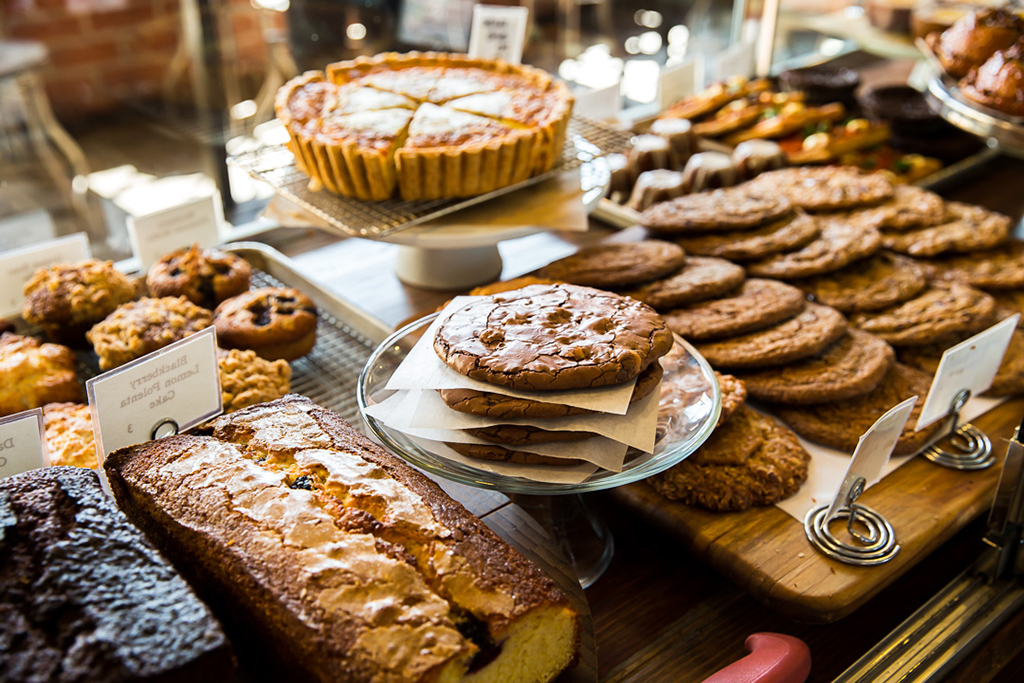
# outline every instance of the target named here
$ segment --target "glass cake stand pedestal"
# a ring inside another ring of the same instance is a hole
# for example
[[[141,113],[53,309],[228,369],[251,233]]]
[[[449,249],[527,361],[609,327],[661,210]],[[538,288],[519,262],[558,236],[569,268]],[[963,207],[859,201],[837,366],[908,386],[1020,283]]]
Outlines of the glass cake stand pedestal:
[[[677,336],[674,350],[661,360],[664,372],[658,419],[658,437],[653,454],[632,449],[621,472],[600,469],[579,482],[569,483],[542,482],[492,471],[483,460],[480,468],[451,459],[368,414],[367,409],[395,393],[385,388],[390,378],[431,322],[437,317],[436,313],[409,324],[392,334],[375,349],[361,372],[357,389],[357,399],[361,416],[373,436],[398,457],[434,476],[479,488],[500,491],[532,515],[564,551],[584,588],[596,581],[608,566],[614,553],[614,540],[605,522],[587,506],[582,494],[617,487],[652,476],[677,464],[699,447],[714,429],[721,409],[721,395],[714,373],[707,361],[687,343]]]

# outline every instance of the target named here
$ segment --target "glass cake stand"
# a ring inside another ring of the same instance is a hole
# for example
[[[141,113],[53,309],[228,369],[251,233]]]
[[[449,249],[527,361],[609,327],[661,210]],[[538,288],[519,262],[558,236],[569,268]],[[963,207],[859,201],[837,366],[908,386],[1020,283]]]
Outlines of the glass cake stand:
[[[369,407],[384,400],[394,393],[385,388],[391,376],[438,313],[410,323],[392,334],[374,350],[359,376],[357,398],[361,416],[371,433],[384,445],[401,458],[435,476],[475,487],[500,491],[530,512],[560,546],[573,566],[582,585],[586,587],[596,581],[610,563],[614,550],[611,533],[604,521],[590,510],[580,494],[625,485],[657,474],[680,462],[700,446],[713,431],[721,409],[721,394],[713,371],[707,361],[686,342],[677,336],[674,350],[660,361],[665,369],[658,419],[658,437],[653,454],[632,449],[621,472],[599,470],[578,483],[548,483],[495,473],[462,464],[430,450],[401,432],[389,427],[366,412]]]

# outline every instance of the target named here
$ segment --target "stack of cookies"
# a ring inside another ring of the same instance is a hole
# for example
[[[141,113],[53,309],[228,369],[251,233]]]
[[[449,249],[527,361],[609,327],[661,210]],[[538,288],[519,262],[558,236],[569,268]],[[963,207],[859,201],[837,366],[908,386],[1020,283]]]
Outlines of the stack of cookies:
[[[771,505],[794,494],[807,477],[810,455],[791,431],[770,417],[756,411],[745,404],[747,392],[743,382],[732,376],[717,374],[722,396],[722,409],[717,427],[707,441],[684,461],[646,481],[668,499],[714,511],[741,511],[753,506]]]
[[[580,461],[536,453],[529,448],[538,444],[589,439],[594,433],[546,427],[545,422],[593,412],[587,409],[550,401],[554,392],[569,392],[606,387],[631,387],[630,406],[657,392],[663,370],[657,361],[671,349],[675,339],[663,320],[647,305],[612,293],[567,284],[537,285],[474,300],[455,309],[438,327],[431,343],[436,354],[450,368],[467,377],[495,387],[493,392],[467,388],[440,390],[442,400],[451,410],[480,418],[481,426],[467,429],[476,443],[447,442],[454,451],[471,458],[527,464],[574,465]],[[653,444],[653,422],[650,437]]]

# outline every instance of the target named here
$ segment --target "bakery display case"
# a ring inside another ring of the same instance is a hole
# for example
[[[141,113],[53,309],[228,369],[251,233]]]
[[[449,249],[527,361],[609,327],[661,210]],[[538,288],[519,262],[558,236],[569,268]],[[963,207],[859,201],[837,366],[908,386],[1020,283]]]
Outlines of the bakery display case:
[[[952,419],[894,432],[895,453],[883,476],[846,498],[849,523],[824,524],[831,541],[869,547],[884,528],[888,554],[876,563],[851,564],[812,545],[815,512],[830,502],[865,431],[896,404],[917,394],[916,421],[947,351],[1024,311],[1020,182],[1024,183],[1020,12],[1012,2],[870,2],[524,3],[523,43],[523,64],[468,55],[475,3],[184,2],[160,8],[125,2],[3,7],[1,32],[48,41],[54,68],[41,70],[56,112],[97,171],[127,163],[156,176],[206,171],[227,196],[216,241],[168,246],[152,269],[130,259],[40,272],[3,320],[1,430],[23,409],[35,410],[51,464],[93,464],[98,409],[83,383],[212,326],[223,348],[214,361],[225,415],[191,431],[117,451],[108,462],[110,515],[120,506],[136,526],[172,561],[149,568],[172,577],[174,604],[191,605],[190,584],[228,629],[207,631],[208,654],[182,645],[176,656],[214,660],[220,677],[230,639],[243,681],[267,679],[257,650],[303,659],[309,677],[415,680],[450,674],[453,680],[702,681],[775,658],[776,674],[795,681],[1017,681],[1024,673],[1024,597],[1019,568],[1024,336],[1009,324],[1005,355],[976,361],[996,373],[991,388]],[[48,468],[0,480],[0,544],[13,546],[26,526],[25,485],[72,497],[107,496],[86,472]],[[920,453],[932,441],[959,451],[966,422],[991,445],[976,469],[946,469]],[[619,323],[617,314],[641,306],[673,348],[628,347],[625,360],[590,362],[649,323]],[[530,327],[524,346],[548,360],[491,372],[486,357]],[[616,375],[601,399],[593,375],[554,388],[549,361]],[[139,248],[139,228],[119,226],[97,255]],[[45,681],[28,664],[0,653],[0,679]],[[272,644],[239,626],[237,614],[273,621]],[[95,543],[81,557],[90,570],[122,556]],[[465,340],[459,317],[493,306]],[[122,44],[117,26],[135,26],[150,44]],[[880,526],[856,525],[854,503],[871,508]],[[164,83],[143,67],[161,59],[173,65]],[[84,68],[87,56],[139,62]],[[2,276],[17,266],[14,249],[0,251]],[[597,312],[572,297],[597,290]],[[0,238],[25,229],[2,216]],[[139,606],[158,631],[167,616]],[[62,69],[80,80],[75,89],[58,79]],[[29,604],[14,584],[7,603]],[[37,495],[31,505],[67,512]],[[24,633],[47,629],[45,614]]]

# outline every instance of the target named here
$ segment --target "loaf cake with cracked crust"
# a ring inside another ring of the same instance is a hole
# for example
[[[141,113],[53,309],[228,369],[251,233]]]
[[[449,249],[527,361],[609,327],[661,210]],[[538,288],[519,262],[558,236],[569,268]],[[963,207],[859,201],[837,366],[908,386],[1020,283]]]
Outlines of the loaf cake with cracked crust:
[[[0,681],[67,683],[83,681],[125,682],[130,681],[216,683],[233,680],[234,660],[229,642],[208,608],[138,529],[134,528],[104,492],[94,471],[76,467],[54,467],[31,470],[0,481]]]
[[[123,508],[211,598],[214,609],[227,607],[226,624],[248,629],[265,655],[288,668],[289,677],[320,681],[385,682],[440,681],[551,681],[578,656],[578,616],[554,582],[430,481],[362,436],[337,415],[292,394],[280,400],[248,408],[210,423],[210,436],[180,435],[116,451],[104,464],[115,496]]]

